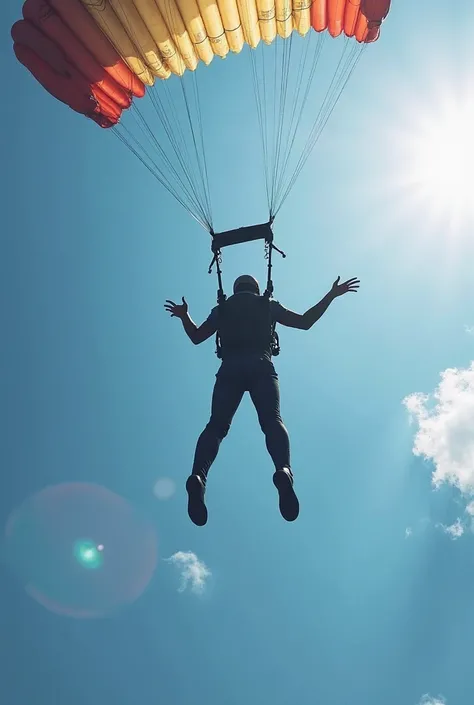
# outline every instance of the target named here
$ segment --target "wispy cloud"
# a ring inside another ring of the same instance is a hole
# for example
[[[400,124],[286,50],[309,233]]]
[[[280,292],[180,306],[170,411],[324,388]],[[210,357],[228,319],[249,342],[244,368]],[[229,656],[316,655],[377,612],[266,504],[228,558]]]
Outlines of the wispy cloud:
[[[444,697],[442,696],[433,697],[428,694],[424,694],[422,698],[419,705],[447,705],[447,703]]]
[[[418,429],[414,441],[413,453],[432,461],[435,467],[432,478],[433,484],[437,487],[444,483],[450,484],[466,494],[474,494],[474,362],[467,368],[449,368],[442,372],[440,383],[431,395],[414,393],[402,400],[412,419],[418,423]]]
[[[409,526],[405,528],[405,539],[409,539],[414,538],[423,531],[428,528],[440,530],[453,540],[461,538],[469,528],[474,534],[474,502],[471,502],[465,509],[466,514],[465,518],[459,517],[450,526],[439,522],[431,522],[427,519],[421,520],[414,526]]]
[[[474,336],[474,325],[465,325],[464,328],[465,332],[469,335],[470,335]]]
[[[166,560],[174,564],[180,570],[181,581],[177,592],[183,592],[189,587],[194,594],[202,594],[205,589],[207,579],[211,576],[211,572],[203,562],[199,560],[195,553],[188,551],[189,552],[178,551]]]
[[[452,525],[448,526],[441,524],[437,525],[449,536],[454,540],[460,538],[464,533],[466,527],[463,523],[459,517]]]
[[[419,518],[405,528],[405,539],[415,538],[425,532],[431,525],[430,519],[426,517],[421,517],[423,518]]]

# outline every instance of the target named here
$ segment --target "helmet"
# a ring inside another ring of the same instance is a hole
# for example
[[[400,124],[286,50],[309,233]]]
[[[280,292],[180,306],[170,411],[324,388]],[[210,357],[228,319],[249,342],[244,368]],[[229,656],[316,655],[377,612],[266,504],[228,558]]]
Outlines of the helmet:
[[[253,293],[260,294],[260,290],[258,281],[250,275],[240,275],[235,281],[233,286],[233,290],[234,294],[243,291]]]

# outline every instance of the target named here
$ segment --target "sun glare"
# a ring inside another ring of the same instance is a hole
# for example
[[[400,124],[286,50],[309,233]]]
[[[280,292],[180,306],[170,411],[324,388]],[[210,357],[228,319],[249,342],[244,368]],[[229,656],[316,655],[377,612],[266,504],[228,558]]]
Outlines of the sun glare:
[[[413,198],[422,202],[424,208],[434,220],[449,221],[451,225],[461,227],[474,219],[474,104],[462,106],[453,104],[438,114],[423,118],[406,142],[404,152],[403,179],[405,188],[411,189]]]
[[[473,195],[474,175],[474,114],[469,121],[463,116],[454,116],[442,124],[435,126],[422,137],[414,155],[414,179],[424,191],[438,201],[444,201],[448,207],[452,205],[455,209],[472,207],[474,203]]]

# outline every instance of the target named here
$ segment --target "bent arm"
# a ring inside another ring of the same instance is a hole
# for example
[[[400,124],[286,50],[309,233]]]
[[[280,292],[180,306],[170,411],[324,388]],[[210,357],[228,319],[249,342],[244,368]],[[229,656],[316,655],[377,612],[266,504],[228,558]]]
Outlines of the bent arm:
[[[330,291],[325,297],[314,306],[306,311],[304,314],[299,314],[283,307],[280,308],[278,312],[277,322],[284,326],[304,330],[309,330],[321,317],[325,312],[335,297]]]
[[[212,320],[208,319],[198,327],[187,313],[186,316],[181,319],[185,331],[191,341],[195,345],[200,344],[212,336],[216,332],[217,328],[215,324]]]

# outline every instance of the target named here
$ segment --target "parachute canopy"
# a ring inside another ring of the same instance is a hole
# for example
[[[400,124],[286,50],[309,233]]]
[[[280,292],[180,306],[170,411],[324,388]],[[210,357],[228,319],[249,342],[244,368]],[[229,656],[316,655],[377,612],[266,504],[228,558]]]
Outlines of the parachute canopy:
[[[213,230],[199,95],[195,77],[190,90],[186,75],[196,75],[199,66],[212,64],[214,58],[249,52],[265,163],[267,193],[271,219],[275,215],[331,113],[360,56],[355,47],[368,45],[379,38],[381,25],[390,10],[390,0],[25,0],[22,18],[13,25],[11,32],[17,58],[51,94],[74,110],[85,115],[104,128],[113,128],[121,139],[161,182],[209,230]],[[292,174],[286,173],[302,111],[306,103],[324,37],[345,39],[343,56],[337,64],[313,129]],[[156,114],[151,121],[135,110],[139,133],[117,128],[123,112],[136,105],[135,98],[143,98],[148,92]],[[162,90],[163,86],[178,80],[182,107],[178,107],[177,96]],[[156,128],[157,118],[164,133],[164,142]],[[289,91],[290,77],[295,88],[294,95]],[[194,111],[190,107],[191,97],[196,101]]]

